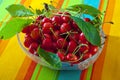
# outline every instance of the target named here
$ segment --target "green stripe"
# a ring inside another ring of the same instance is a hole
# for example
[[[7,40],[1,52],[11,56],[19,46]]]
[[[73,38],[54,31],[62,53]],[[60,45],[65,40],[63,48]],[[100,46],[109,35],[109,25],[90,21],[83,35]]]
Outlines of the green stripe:
[[[43,67],[38,77],[38,80],[48,80],[46,79],[53,80],[55,78],[58,71],[57,70],[53,70],[45,67]]]
[[[65,6],[68,0],[64,0],[64,1],[61,8],[63,9],[67,6]]]
[[[70,0],[68,6],[74,5],[77,4],[83,3],[84,0]]]
[[[87,77],[86,75],[86,80],[90,80],[91,75],[93,66],[92,65],[88,68]]]
[[[0,13],[1,11],[0,16],[0,21],[2,21],[2,19],[7,15],[5,14],[9,14],[8,13],[5,8],[9,5],[12,4],[14,4],[16,0],[11,0],[7,1],[9,0],[3,0],[5,1],[0,1],[2,2],[0,6],[0,11],[1,9]],[[21,0],[17,0],[17,3],[20,3]]]
[[[5,0],[4,1],[0,1],[2,2],[0,6],[0,11],[1,9],[0,13],[1,11],[0,16],[0,21],[2,24],[2,26],[0,26],[0,27],[4,26],[5,26],[5,24],[11,17],[7,11],[6,10],[5,8],[9,5],[12,4],[16,3],[15,2],[15,0],[8,0],[10,1]],[[2,20],[4,19],[6,15],[9,15],[3,22]],[[21,0],[17,0],[16,4],[17,2],[17,4],[20,3]]]
[[[108,4],[108,0],[104,0],[104,5],[101,12],[107,11],[106,10]],[[103,21],[104,19],[104,14],[102,17]]]
[[[41,65],[37,64],[34,71],[32,75],[31,80],[35,80],[37,75],[40,68],[40,66]]]

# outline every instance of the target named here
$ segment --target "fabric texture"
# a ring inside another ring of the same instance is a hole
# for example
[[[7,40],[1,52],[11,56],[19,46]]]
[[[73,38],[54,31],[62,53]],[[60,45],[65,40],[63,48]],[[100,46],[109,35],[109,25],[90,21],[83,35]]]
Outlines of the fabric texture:
[[[113,26],[112,24],[103,24],[102,27],[107,37],[104,48],[101,55],[100,56],[94,64],[87,69],[82,71],[80,70],[72,70],[68,71],[62,70],[63,71],[53,70],[49,69],[38,64],[33,61],[23,52],[18,44],[16,36],[8,40],[0,40],[0,80],[120,80],[120,51],[119,47],[120,43],[120,24],[119,20],[120,18],[119,14],[120,12],[120,8],[119,3],[120,5],[120,0],[52,0],[53,2],[53,5],[58,8],[65,8],[68,6],[75,4],[83,3],[86,4],[93,6],[97,8],[103,12],[105,12],[104,20],[103,21],[105,22],[112,21],[114,22]],[[11,17],[5,9],[8,5],[13,4],[22,4],[26,6],[26,7],[31,6],[34,8],[32,9],[41,8],[39,9],[43,8],[42,4],[45,2],[49,4],[51,0],[4,0],[0,0],[0,27],[4,26],[7,21],[11,19]]]

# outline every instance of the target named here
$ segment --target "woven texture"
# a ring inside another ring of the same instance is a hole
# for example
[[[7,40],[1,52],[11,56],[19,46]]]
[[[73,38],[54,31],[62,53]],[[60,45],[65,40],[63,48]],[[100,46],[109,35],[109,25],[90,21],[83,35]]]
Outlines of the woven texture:
[[[24,52],[21,49],[18,44],[16,36],[8,40],[0,40],[0,80],[120,80],[120,51],[119,47],[120,43],[120,23],[119,18],[120,20],[119,12],[120,14],[120,8],[119,3],[120,5],[120,0],[52,0],[53,2],[53,5],[57,7],[58,8],[64,8],[71,5],[81,3],[87,4],[93,6],[97,8],[103,12],[105,12],[104,21],[105,22],[109,21],[113,21],[114,23],[113,25],[109,24],[103,24],[102,26],[104,31],[107,36],[107,37],[104,49],[103,49],[102,53],[95,63],[87,69],[82,71],[78,70],[66,71],[62,71],[52,70],[42,66],[36,63],[26,56]],[[5,9],[8,5],[13,4],[17,4],[19,3],[25,5],[26,7],[31,6],[35,9],[38,8],[43,8],[42,4],[45,2],[49,4],[51,0],[4,0],[0,0],[0,27],[5,25],[4,21],[5,22],[11,19],[11,17]]]

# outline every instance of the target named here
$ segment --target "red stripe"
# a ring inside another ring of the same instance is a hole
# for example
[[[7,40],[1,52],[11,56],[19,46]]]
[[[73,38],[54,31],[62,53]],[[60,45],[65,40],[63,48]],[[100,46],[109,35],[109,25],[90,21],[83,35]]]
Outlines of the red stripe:
[[[33,60],[30,65],[26,74],[24,80],[30,80],[34,71],[35,68],[37,63],[36,64]]]
[[[84,69],[80,75],[80,80],[86,80],[86,76],[87,76],[88,69],[85,69],[85,71]]]

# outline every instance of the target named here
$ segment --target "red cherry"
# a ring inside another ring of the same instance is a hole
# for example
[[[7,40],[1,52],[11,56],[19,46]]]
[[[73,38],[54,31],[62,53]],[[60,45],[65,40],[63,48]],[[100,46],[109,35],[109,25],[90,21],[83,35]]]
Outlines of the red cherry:
[[[98,46],[93,46],[92,44],[90,47],[90,51],[93,56],[98,50]]]
[[[60,16],[54,16],[52,19],[53,24],[58,26],[62,24],[62,21]]]
[[[42,45],[41,44],[42,48],[47,49],[51,49],[52,47],[52,40],[49,38],[45,38],[44,40],[43,38]]]
[[[89,51],[89,47],[86,43],[86,46],[81,46],[79,50],[79,52],[84,53],[88,52]]]
[[[30,47],[36,50],[37,50],[37,49],[39,45],[38,43],[34,42],[30,44]]]
[[[88,18],[84,18],[84,21],[88,22],[92,21]]]
[[[71,28],[69,24],[67,23],[63,23],[60,28],[60,32],[63,33],[64,33],[71,30]]]
[[[88,58],[92,57],[92,54],[88,52],[89,53],[84,54],[82,58],[84,60],[88,59]]]
[[[40,33],[39,28],[34,28],[31,32],[31,37],[35,40],[39,39],[40,35]]]
[[[60,38],[60,31],[58,29],[57,32],[56,30],[52,36],[53,40],[55,41]]]
[[[31,47],[29,47],[29,52],[33,54],[35,53],[35,50]]]
[[[70,61],[76,61],[78,59],[76,55],[71,53],[68,53],[66,57],[67,60]]]
[[[47,38],[51,39],[51,35],[49,34],[44,34],[44,37]]]
[[[31,26],[25,26],[27,27],[23,28],[22,32],[27,34],[30,33],[29,28]]]
[[[36,20],[38,21],[43,19],[44,17],[45,16],[41,16],[41,15],[37,17]]]
[[[68,44],[68,51],[71,53],[74,51],[77,46],[76,42],[72,40],[72,42],[71,40]]]
[[[57,52],[57,54],[61,61],[63,61],[65,58],[64,53],[61,52]]]
[[[38,28],[39,27],[33,24],[31,25],[30,25],[29,29],[30,33],[34,28]]]
[[[49,22],[51,23],[51,20],[50,19],[45,17],[45,18],[42,19],[41,23],[42,27],[44,23]]]
[[[65,48],[67,45],[67,41],[63,38],[59,38],[57,41],[57,47],[61,49],[61,48]]]
[[[82,32],[79,36],[79,42],[84,44],[88,44],[89,43],[85,37],[83,33]]]
[[[30,35],[26,35],[25,38],[24,42],[24,46],[28,48],[33,41],[33,40]]]
[[[79,34],[77,33],[73,34],[72,33],[69,37],[69,39],[75,41],[79,41]]]
[[[33,55],[37,49],[39,45],[38,43],[34,42],[30,44],[29,49],[29,53],[30,51]]]
[[[49,22],[47,22],[43,24],[42,31],[44,33],[51,33],[50,27],[52,29],[53,29],[53,25]]]
[[[68,23],[70,21],[70,17],[68,16],[62,16],[62,18],[63,22]]]

